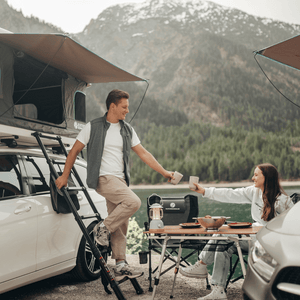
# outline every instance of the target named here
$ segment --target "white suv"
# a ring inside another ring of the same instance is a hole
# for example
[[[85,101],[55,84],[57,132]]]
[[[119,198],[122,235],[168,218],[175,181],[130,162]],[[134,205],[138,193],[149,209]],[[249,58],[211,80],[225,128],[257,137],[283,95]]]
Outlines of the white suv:
[[[242,288],[244,293],[244,299],[267,300],[271,299],[286,300],[300,300],[300,216],[300,203],[298,202],[289,210],[281,214],[269,222],[257,235],[257,240],[249,255],[247,274]]]
[[[41,151],[37,149],[29,149],[22,147],[11,148],[0,142],[0,238],[1,242],[0,251],[1,262],[0,275],[0,294],[27,284],[70,271],[80,279],[86,281],[93,280],[100,277],[100,269],[72,213],[66,214],[58,214],[53,210],[49,188],[50,173],[48,165]],[[88,190],[102,218],[107,217],[107,212],[105,199],[93,190]],[[79,215],[85,215],[94,214],[83,192],[77,194],[80,205]],[[84,184],[86,181],[86,162],[82,159],[78,159],[74,165]],[[95,218],[83,220],[90,233],[97,222]],[[65,155],[49,153],[49,156],[57,161],[65,162]],[[58,172],[64,165],[55,165]],[[77,180],[73,178],[74,183],[78,185]]]

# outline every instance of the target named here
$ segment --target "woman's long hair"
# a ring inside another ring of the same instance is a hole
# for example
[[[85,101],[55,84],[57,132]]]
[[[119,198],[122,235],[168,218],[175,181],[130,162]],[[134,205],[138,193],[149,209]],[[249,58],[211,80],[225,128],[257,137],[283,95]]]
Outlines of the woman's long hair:
[[[267,163],[263,163],[265,164],[260,164],[257,166],[262,172],[265,178],[264,185],[263,197],[264,207],[263,205],[262,219],[265,221],[269,221],[275,217],[275,203],[278,197],[282,194],[286,194],[282,187],[281,186],[279,180],[279,174],[276,168],[276,167],[271,164]]]

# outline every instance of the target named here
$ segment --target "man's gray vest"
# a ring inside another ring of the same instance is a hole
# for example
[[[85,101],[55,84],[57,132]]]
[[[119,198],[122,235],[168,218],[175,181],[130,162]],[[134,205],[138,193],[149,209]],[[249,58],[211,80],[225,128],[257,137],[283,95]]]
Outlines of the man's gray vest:
[[[110,126],[110,123],[106,121],[106,113],[104,116],[91,121],[91,129],[89,142],[87,145],[87,183],[88,187],[95,189],[97,188],[98,181],[101,164],[101,162],[106,134]],[[120,133],[123,139],[123,155],[124,169],[125,179],[128,186],[130,182],[129,163],[129,158],[131,147],[132,132],[132,128],[126,121],[120,120],[121,129]]]

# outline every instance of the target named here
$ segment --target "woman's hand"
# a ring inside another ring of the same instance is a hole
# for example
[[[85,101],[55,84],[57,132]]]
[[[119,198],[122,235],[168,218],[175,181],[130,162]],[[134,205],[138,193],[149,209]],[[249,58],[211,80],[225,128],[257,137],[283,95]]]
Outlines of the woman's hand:
[[[195,189],[190,189],[196,191],[198,193],[202,194],[204,197],[205,191],[205,190],[200,184],[194,183],[193,184],[195,185]]]

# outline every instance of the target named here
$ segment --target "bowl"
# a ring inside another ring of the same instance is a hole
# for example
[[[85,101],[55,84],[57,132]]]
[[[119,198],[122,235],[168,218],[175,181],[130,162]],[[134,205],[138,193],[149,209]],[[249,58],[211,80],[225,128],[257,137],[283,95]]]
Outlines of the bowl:
[[[197,217],[198,223],[200,223],[202,227],[206,228],[207,229],[217,229],[221,227],[225,222],[228,217],[224,217],[220,216],[216,217],[207,215],[204,217]]]

